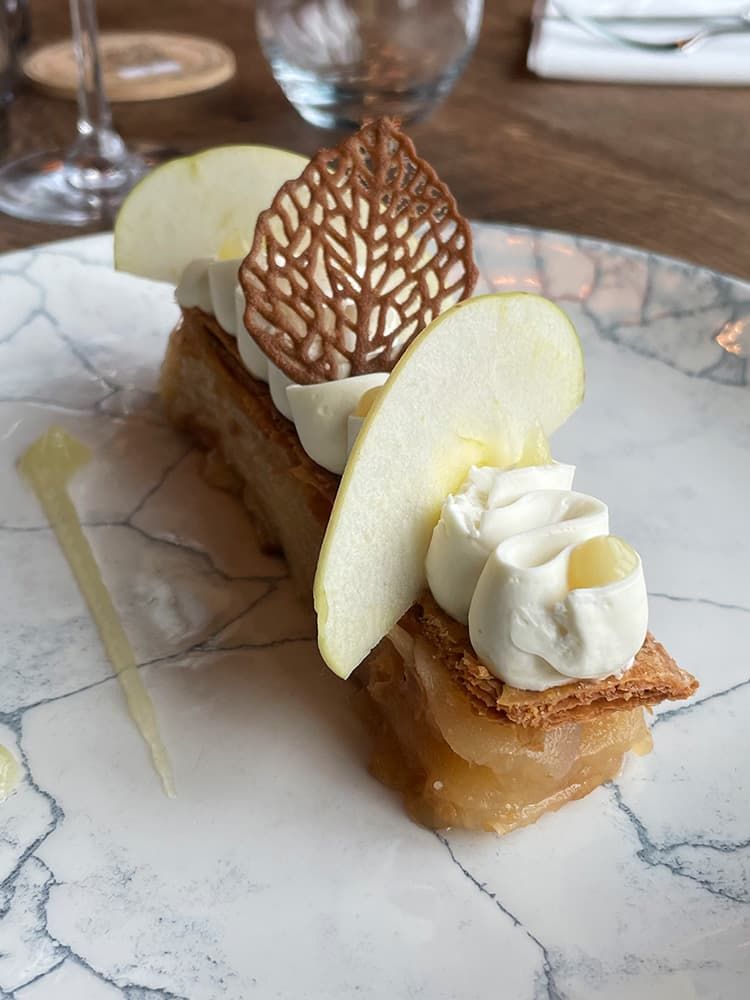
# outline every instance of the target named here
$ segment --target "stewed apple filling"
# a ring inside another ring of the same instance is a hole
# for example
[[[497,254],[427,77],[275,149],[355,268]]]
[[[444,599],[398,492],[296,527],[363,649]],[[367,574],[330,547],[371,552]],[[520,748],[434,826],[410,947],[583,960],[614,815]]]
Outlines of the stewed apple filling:
[[[428,643],[396,626],[363,667],[366,695],[362,705],[375,739],[371,770],[378,779],[401,792],[411,817],[429,828],[459,827],[503,833],[534,822],[541,815],[585,795],[619,772],[625,752],[632,750],[641,756],[649,752],[653,744],[640,707],[607,713],[592,721],[566,723],[549,729],[531,728],[478,714]]]

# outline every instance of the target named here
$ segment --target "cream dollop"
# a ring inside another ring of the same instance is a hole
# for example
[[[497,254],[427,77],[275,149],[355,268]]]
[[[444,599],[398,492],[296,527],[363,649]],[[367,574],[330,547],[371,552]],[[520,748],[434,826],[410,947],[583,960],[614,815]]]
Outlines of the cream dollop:
[[[426,560],[427,582],[435,599],[449,615],[464,624],[468,623],[469,608],[479,577],[490,554],[503,540],[517,533],[550,521],[553,496],[544,507],[528,499],[531,490],[564,491],[571,488],[575,470],[573,466],[554,463],[549,465],[514,469],[504,471],[489,467],[472,467],[461,489],[444,501],[439,521],[433,533]],[[605,521],[602,531],[607,532],[605,508]]]
[[[176,302],[183,308],[197,307],[215,318],[225,332],[236,338],[241,361],[253,377],[264,382],[269,383],[269,360],[244,326],[245,298],[237,277],[242,258],[236,258],[220,260],[206,258],[192,261],[184,270],[175,292]],[[277,378],[277,390],[273,402],[291,420],[284,392],[285,386],[279,387],[281,380]]]
[[[244,293],[241,287],[237,285],[234,291],[235,307],[235,335],[237,339],[238,350],[244,365],[253,377],[266,383],[269,381],[269,360],[246,328],[244,322],[244,316],[246,304]]]
[[[178,304],[181,308],[198,308],[213,316],[213,308],[209,286],[208,269],[213,260],[206,258],[201,258],[190,262],[184,270],[175,291],[175,297]]]
[[[599,678],[619,673],[629,666],[645,638],[648,614],[646,588],[640,557],[625,543],[609,537],[608,509],[599,499],[571,491],[573,467],[551,465],[507,470],[484,468],[472,469],[462,491],[446,500],[426,558],[428,583],[437,602],[452,616],[468,622],[470,639],[478,657],[495,676],[517,688],[541,691],[577,679]],[[600,563],[595,565],[597,554],[585,548],[594,538],[599,544]]]
[[[290,421],[294,420],[291,407],[287,395],[287,388],[297,384],[269,360],[268,365],[268,382],[271,398],[274,405],[279,412]]]
[[[236,323],[235,290],[239,288],[238,275],[241,259],[212,260],[208,266],[208,281],[212,312],[220,326],[228,333],[233,336],[237,336]]]
[[[349,422],[365,392],[382,385],[388,377],[388,373],[372,373],[309,385],[289,385],[286,391],[296,429],[301,443],[306,452],[314,461],[335,474],[343,473],[350,449],[349,442]]]
[[[268,384],[273,404],[282,415],[294,423],[303,448],[313,460],[331,472],[342,474],[356,434],[364,418],[355,414],[358,403],[365,392],[384,383],[387,373],[357,376],[311,385],[297,385],[271,361],[244,326],[245,298],[237,278],[242,258],[221,259],[202,259],[191,262],[185,269],[176,290],[177,303],[183,308],[198,307],[215,318],[225,332],[236,338],[239,356],[251,376]]]
[[[354,412],[347,417],[347,457],[353,448],[359,433],[364,423],[364,416],[361,416]]]

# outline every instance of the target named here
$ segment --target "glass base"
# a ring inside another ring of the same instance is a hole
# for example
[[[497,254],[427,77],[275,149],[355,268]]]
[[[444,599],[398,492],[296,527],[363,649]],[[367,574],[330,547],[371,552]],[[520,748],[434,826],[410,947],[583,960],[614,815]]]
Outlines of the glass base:
[[[122,185],[115,190],[96,193],[82,190],[71,183],[72,173],[66,159],[67,151],[58,150],[32,154],[6,164],[0,168],[0,211],[17,218],[33,221],[79,226],[98,224],[111,224],[119,206],[133,186],[149,168],[151,157],[130,153],[122,165],[124,179]]]
[[[291,64],[276,53],[268,52],[269,58],[274,75],[288,100],[305,120],[318,127],[327,128],[359,128],[365,120],[385,116],[398,118],[405,124],[421,120],[433,111],[451,89],[464,66],[465,58],[460,59],[441,74],[409,86],[388,87],[383,83],[376,85],[367,80],[347,81],[333,77],[323,77]]]
[[[301,103],[290,99],[290,103],[303,119],[318,128],[331,129],[359,129],[366,120],[383,116],[396,118],[404,125],[416,123],[425,118],[437,105],[438,99],[431,95],[427,101],[405,101],[400,97],[389,100],[378,94],[378,100],[372,104],[358,100],[354,101],[340,100],[323,105],[315,103]]]

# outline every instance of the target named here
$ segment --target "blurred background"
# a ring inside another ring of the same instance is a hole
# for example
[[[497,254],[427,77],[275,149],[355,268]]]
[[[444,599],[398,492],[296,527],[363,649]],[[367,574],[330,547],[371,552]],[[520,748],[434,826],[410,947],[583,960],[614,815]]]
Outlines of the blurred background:
[[[750,92],[743,80],[724,80],[724,86],[626,83],[543,79],[526,69],[534,9],[531,0],[490,0],[485,4],[476,46],[454,87],[427,118],[408,127],[417,147],[451,187],[464,214],[472,218],[558,229],[633,244],[750,278]],[[99,31],[179,32],[220,41],[236,56],[236,74],[224,83],[192,95],[145,101],[112,101],[113,123],[130,145],[189,152],[220,143],[267,143],[309,154],[322,145],[334,145],[343,130],[318,128],[295,112],[277,83],[257,39],[255,5],[243,0],[99,0]],[[67,146],[75,135],[76,101],[49,96],[23,81],[14,99],[0,114],[0,163],[48,147]],[[64,0],[29,0],[28,9],[31,32],[29,51],[71,36],[70,12]],[[26,222],[1,215],[0,252],[72,234],[70,227]],[[692,59],[688,54],[672,54],[672,61]],[[750,66],[750,32],[744,37]],[[587,41],[592,51],[598,42],[592,35]]]

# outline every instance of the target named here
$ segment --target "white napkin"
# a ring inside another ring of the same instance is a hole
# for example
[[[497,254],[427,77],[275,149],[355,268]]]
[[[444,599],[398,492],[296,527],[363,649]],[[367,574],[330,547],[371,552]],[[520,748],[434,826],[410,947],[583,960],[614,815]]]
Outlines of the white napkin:
[[[607,28],[638,39],[660,41],[687,36],[701,26],[691,17],[706,18],[740,14],[750,9],[750,1],[729,3],[718,0],[536,0],[532,38],[527,59],[528,68],[537,75],[562,79],[594,80],[618,82],[740,86],[750,84],[750,33],[717,36],[691,52],[650,52],[629,48],[589,35],[581,28],[558,18],[562,12],[582,16],[636,18],[641,17],[680,17],[684,15],[689,19],[658,23],[611,23]]]

